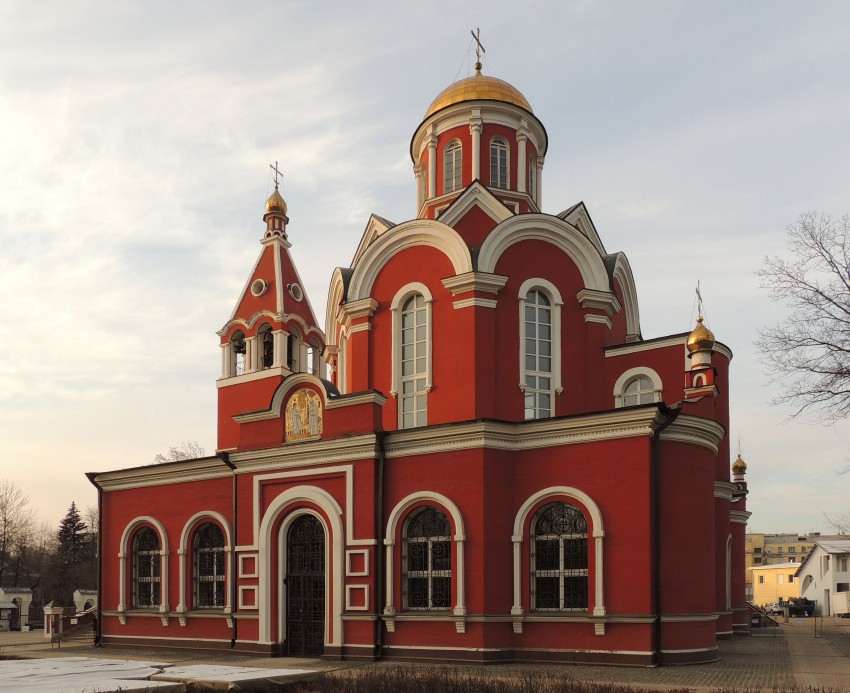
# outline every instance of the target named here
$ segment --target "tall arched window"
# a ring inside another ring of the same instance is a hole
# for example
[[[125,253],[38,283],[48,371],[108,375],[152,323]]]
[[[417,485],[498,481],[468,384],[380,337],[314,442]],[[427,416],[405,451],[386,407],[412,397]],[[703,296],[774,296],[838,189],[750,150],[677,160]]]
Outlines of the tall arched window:
[[[193,609],[218,609],[223,608],[226,602],[225,597],[225,538],[220,526],[210,522],[202,525],[195,534],[193,545]]]
[[[451,192],[460,188],[462,179],[462,146],[459,140],[456,139],[449,142],[444,149],[444,170],[443,193]]]
[[[646,376],[637,376],[628,381],[623,389],[622,398],[622,406],[626,407],[635,405],[652,403],[656,401],[656,393],[654,383]]]
[[[586,610],[588,606],[588,566],[587,521],[579,509],[565,502],[556,502],[545,506],[535,515],[531,530],[533,543],[531,558],[532,610],[550,611]]]
[[[506,189],[508,188],[508,146],[506,141],[502,137],[492,138],[490,145],[490,183],[491,187]]]
[[[136,533],[133,542],[133,608],[158,608],[161,602],[161,567],[160,542],[157,534],[151,527],[144,527]]]
[[[553,350],[552,319],[552,309],[550,299],[539,289],[532,289],[526,294],[525,301],[524,330],[525,410],[525,419],[547,418],[552,415],[553,384],[552,379],[553,364],[552,359]]]
[[[274,362],[274,337],[271,324],[266,323],[261,326],[258,331],[259,351],[259,361],[262,369],[266,369],[271,368]]]
[[[401,309],[400,362],[400,395],[401,429],[427,425],[427,391],[429,350],[428,349],[428,313],[424,296],[417,293],[406,300]]]
[[[536,171],[537,165],[535,156],[530,156],[528,164],[527,187],[528,193],[532,200],[535,200],[536,186]]]
[[[405,524],[403,536],[404,550],[403,578],[404,582],[404,605],[407,610],[449,610],[452,602],[451,575],[451,525],[446,515],[435,508],[429,506],[414,512]]]

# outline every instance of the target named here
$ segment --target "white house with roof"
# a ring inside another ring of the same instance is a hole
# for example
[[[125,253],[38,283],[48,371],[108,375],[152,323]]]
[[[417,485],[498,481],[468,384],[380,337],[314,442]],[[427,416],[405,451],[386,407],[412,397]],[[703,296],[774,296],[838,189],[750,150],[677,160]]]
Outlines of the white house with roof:
[[[796,571],[796,576],[800,582],[801,596],[816,602],[815,615],[826,616],[832,615],[834,611],[831,605],[836,594],[850,591],[850,539],[840,540],[818,541]]]

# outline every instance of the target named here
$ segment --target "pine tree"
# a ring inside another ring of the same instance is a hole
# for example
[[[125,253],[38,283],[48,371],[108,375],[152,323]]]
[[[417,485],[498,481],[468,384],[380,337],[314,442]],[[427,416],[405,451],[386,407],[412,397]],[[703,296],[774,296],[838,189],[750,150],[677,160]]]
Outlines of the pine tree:
[[[79,564],[86,560],[89,546],[87,539],[87,526],[73,501],[66,515],[62,520],[58,532],[58,556],[60,564],[66,567]]]

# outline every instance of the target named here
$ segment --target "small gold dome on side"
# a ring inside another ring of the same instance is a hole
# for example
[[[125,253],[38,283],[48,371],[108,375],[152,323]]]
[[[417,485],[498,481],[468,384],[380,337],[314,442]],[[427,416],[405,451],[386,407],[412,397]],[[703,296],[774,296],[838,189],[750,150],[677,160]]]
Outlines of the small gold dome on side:
[[[448,106],[466,101],[481,100],[494,100],[509,103],[520,107],[531,113],[534,113],[527,99],[512,85],[502,80],[492,77],[482,75],[476,65],[476,74],[470,77],[458,81],[446,88],[433,100],[424,117],[426,119],[438,111]]]
[[[732,472],[736,474],[741,474],[746,472],[747,466],[742,458],[739,453],[732,465]]]
[[[265,208],[266,213],[276,213],[287,214],[287,206],[283,198],[280,194],[276,185],[273,192],[266,201]]]
[[[703,325],[703,316],[697,316],[697,325],[688,337],[687,344],[687,349],[689,353],[694,353],[698,351],[710,351],[713,347],[715,343],[715,335]]]

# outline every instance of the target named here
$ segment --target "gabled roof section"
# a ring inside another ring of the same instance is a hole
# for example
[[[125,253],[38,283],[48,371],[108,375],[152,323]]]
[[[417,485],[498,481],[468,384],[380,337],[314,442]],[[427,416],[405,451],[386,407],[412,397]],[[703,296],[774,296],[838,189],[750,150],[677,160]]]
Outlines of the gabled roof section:
[[[359,244],[352,261],[352,266],[356,265],[358,261],[371,243],[388,230],[397,224],[377,215],[372,214],[366,226]]]
[[[498,224],[515,214],[488,190],[477,178],[459,195],[439,217],[439,221],[453,227],[476,205]]]
[[[586,237],[593,243],[601,255],[607,255],[606,251],[599,235],[591,218],[584,202],[580,201],[571,207],[556,216],[575,227]]]

